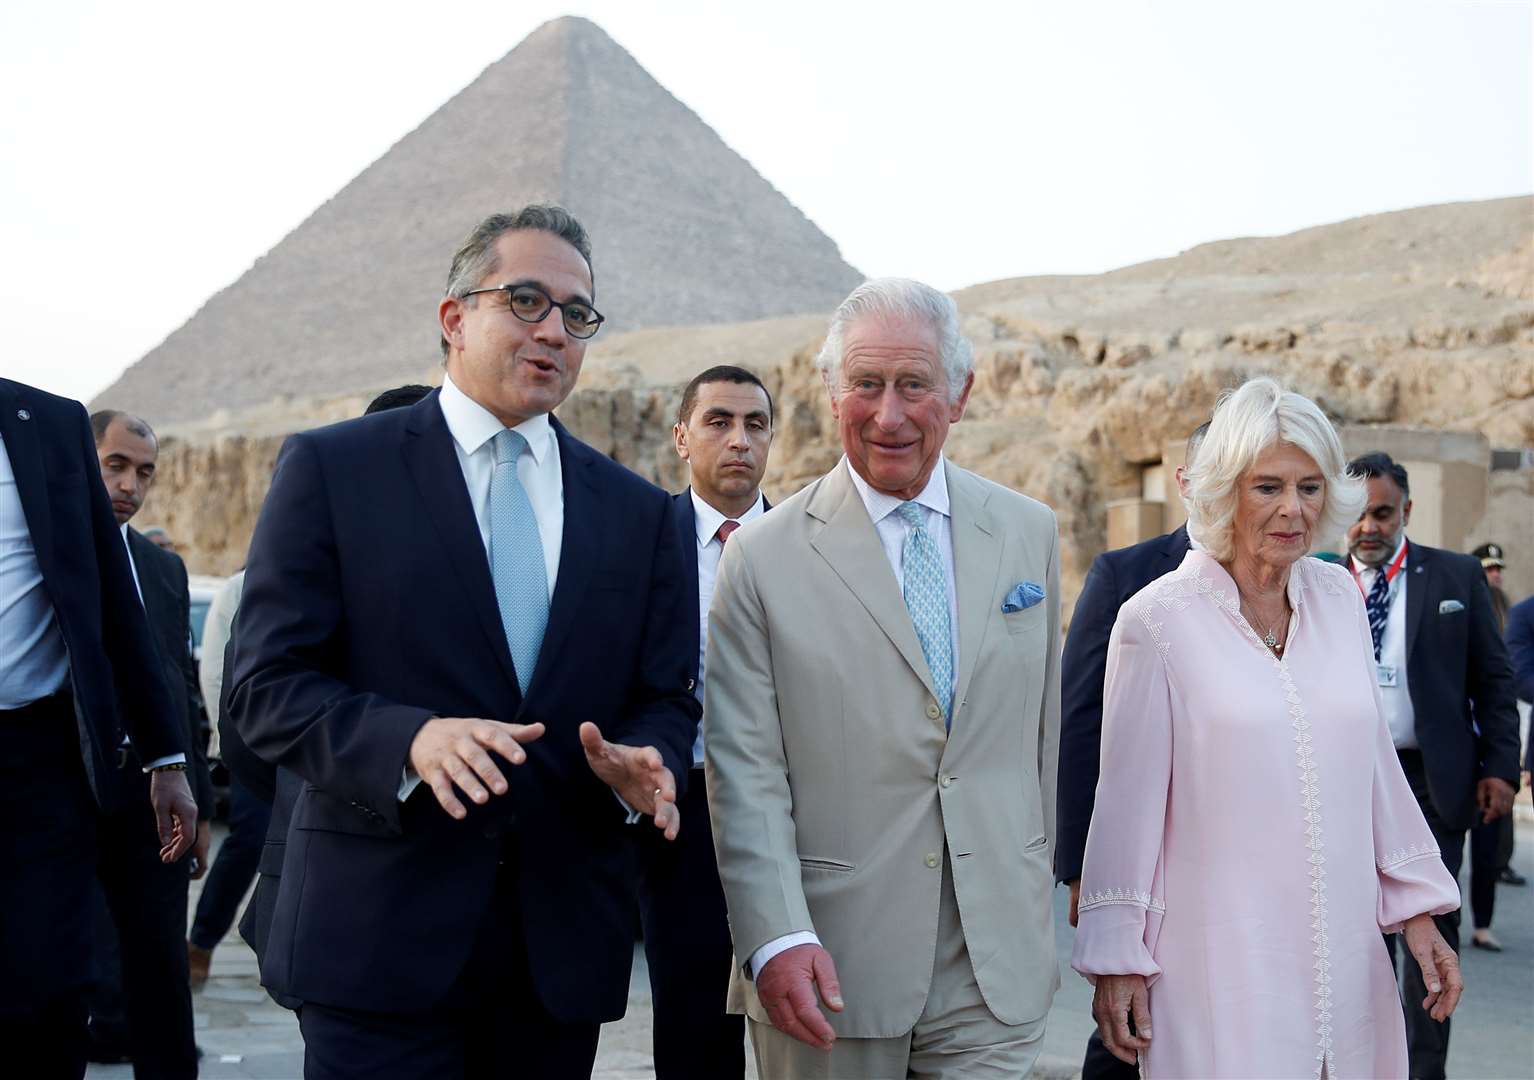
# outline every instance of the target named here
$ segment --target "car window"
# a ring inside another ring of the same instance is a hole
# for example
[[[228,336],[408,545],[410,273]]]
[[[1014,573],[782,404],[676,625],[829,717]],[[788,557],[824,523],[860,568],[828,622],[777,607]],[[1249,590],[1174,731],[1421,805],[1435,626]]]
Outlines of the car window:
[[[193,641],[196,647],[200,649],[202,643],[205,624],[211,601],[193,599],[190,605],[190,622]]]

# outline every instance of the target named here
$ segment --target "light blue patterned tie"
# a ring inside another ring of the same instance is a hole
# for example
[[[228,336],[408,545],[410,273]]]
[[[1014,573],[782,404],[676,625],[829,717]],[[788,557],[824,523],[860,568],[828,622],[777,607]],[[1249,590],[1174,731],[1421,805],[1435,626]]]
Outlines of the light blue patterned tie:
[[[907,501],[894,510],[908,526],[902,550],[902,569],[904,600],[911,616],[938,695],[946,727],[951,723],[951,704],[953,689],[953,667],[950,611],[945,573],[937,543],[925,526],[923,510],[916,502]]]
[[[521,691],[525,694],[538,657],[548,617],[549,599],[546,566],[537,521],[527,494],[518,477],[517,460],[527,448],[527,441],[520,433],[505,428],[494,437],[495,464],[490,487],[490,564],[499,610]]]

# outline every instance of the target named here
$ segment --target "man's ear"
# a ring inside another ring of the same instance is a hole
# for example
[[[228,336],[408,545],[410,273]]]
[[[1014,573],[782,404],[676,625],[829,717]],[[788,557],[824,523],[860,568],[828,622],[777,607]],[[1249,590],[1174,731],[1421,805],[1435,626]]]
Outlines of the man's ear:
[[[675,450],[679,457],[685,461],[690,459],[690,452],[687,442],[687,426],[679,421],[673,425],[672,430]]]
[[[1412,507],[1412,501],[1408,498],[1405,502],[1402,509],[1402,526],[1404,527],[1409,524],[1409,519]]]
[[[462,324],[465,301],[458,298],[449,296],[443,298],[439,305],[438,314],[442,337],[447,340],[451,349],[462,350]]]
[[[962,419],[974,382],[974,373],[972,370],[967,376],[961,392],[956,401],[950,405],[950,423],[957,423]]]

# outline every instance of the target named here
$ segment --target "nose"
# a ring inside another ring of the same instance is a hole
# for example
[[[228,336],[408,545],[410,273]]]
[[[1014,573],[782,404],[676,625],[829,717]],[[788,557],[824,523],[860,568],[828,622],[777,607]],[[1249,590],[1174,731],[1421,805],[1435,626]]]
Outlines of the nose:
[[[881,430],[890,433],[897,431],[904,423],[904,403],[894,387],[885,387],[874,415],[874,420]]]
[[[559,307],[551,306],[544,318],[534,325],[533,338],[539,342],[555,348],[563,348],[569,338],[564,322],[563,311]]]
[[[1299,517],[1301,513],[1301,500],[1297,486],[1289,486],[1285,492],[1285,496],[1280,505],[1280,512],[1289,517]]]
[[[750,440],[744,424],[739,423],[732,426],[728,442],[729,449],[740,451],[750,449]]]

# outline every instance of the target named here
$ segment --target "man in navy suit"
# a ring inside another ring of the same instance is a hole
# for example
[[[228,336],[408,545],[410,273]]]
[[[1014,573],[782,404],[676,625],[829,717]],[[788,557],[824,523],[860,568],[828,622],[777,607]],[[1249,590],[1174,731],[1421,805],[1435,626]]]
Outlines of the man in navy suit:
[[[1185,525],[1171,532],[1133,546],[1099,554],[1093,561],[1076,604],[1062,655],[1062,705],[1057,804],[1056,880],[1070,888],[1069,922],[1076,926],[1081,870],[1098,781],[1104,682],[1108,642],[1121,605],[1147,585],[1179,566],[1190,547]],[[1102,1043],[1096,1031],[1090,1036],[1083,1067],[1083,1080],[1138,1076],[1138,1067],[1121,1062]],[[1183,464],[1174,475],[1180,493],[1183,471],[1193,460],[1209,426],[1206,421],[1188,437]]]
[[[657,1080],[707,1076],[723,1080],[744,1075],[744,1018],[725,1012],[733,953],[713,843],[703,771],[702,727],[692,748],[690,778],[680,805],[689,829],[670,845],[651,832],[640,835],[640,902],[653,1005],[653,1049]],[[773,436],[773,402],[758,376],[738,366],[711,367],[693,378],[685,388],[673,432],[675,451],[689,466],[690,488],[672,497],[682,543],[695,549],[696,559],[689,559],[687,606],[698,667],[696,697],[702,702],[708,613],[716,570],[726,542],[737,527],[760,516],[769,506],[760,489]]]
[[[8,1070],[24,1076],[82,1076],[85,1068],[86,1016],[82,995],[90,976],[90,909],[99,812],[112,812],[121,800],[122,735],[130,734],[137,759],[150,774],[148,789],[162,861],[174,862],[191,849],[198,817],[185,772],[187,746],[129,570],[128,555],[101,482],[87,413],[79,403],[0,378],[0,616],[6,643],[0,653],[0,863],[0,1037]]]
[[[113,1060],[130,1055],[138,1079],[196,1077],[197,1063],[190,984],[184,945],[190,878],[200,878],[207,866],[213,794],[202,738],[200,697],[191,647],[189,577],[182,559],[132,528],[130,522],[143,505],[156,476],[159,445],[155,432],[140,418],[108,408],[90,416],[101,478],[129,556],[129,571],[144,609],[179,726],[190,748],[186,767],[200,816],[190,859],[166,864],[159,860],[155,823],[145,804],[148,782],[139,767],[119,767],[120,805],[100,819],[96,859],[101,892],[94,929],[98,977],[89,998],[92,1060]],[[138,765],[135,747],[125,745],[120,752],[122,762]]]
[[[1408,471],[1382,452],[1356,457],[1349,470],[1367,480],[1368,499],[1364,512],[1347,533],[1348,566],[1364,596],[1373,641],[1375,670],[1384,716],[1403,771],[1433,832],[1449,874],[1458,879],[1467,830],[1478,819],[1486,824],[1511,811],[1519,779],[1517,714],[1511,669],[1479,559],[1407,541],[1411,506]],[[1408,962],[1402,981],[1411,1076],[1428,1080],[1444,1077],[1451,1024],[1433,1020],[1421,1004],[1427,994],[1417,965]],[[1441,935],[1458,952],[1459,912],[1434,917]],[[1387,939],[1394,957],[1396,934]]]
[[[589,1076],[601,1023],[624,1013],[632,955],[634,861],[624,823],[646,813],[671,838],[684,823],[675,804],[701,708],[692,693],[696,659],[684,606],[684,558],[668,496],[576,439],[548,415],[574,388],[589,337],[599,328],[586,232],[566,210],[537,206],[483,220],[455,254],[438,314],[447,374],[441,389],[416,405],[293,436],[284,447],[251,546],[236,638],[229,709],[251,751],[301,777],[262,974],[271,989],[299,1001],[308,1077]]]

